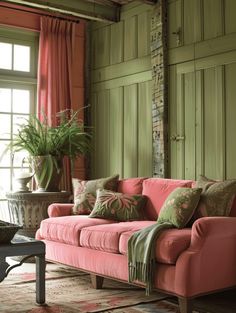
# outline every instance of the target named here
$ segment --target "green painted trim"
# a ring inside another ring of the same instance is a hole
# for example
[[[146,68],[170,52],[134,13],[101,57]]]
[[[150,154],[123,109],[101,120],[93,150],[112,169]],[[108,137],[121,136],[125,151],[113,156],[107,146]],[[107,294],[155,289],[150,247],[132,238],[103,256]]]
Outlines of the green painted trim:
[[[153,9],[153,5],[143,4],[141,4],[129,9],[128,6],[130,5],[125,5],[121,11],[120,21],[121,20],[123,20],[131,18],[133,16],[141,14],[145,11],[148,11]]]
[[[99,90],[115,88],[122,86],[126,86],[132,84],[143,82],[147,81],[152,80],[152,73],[150,69],[149,71],[147,71],[127,76],[114,79],[104,82],[94,84],[91,88],[92,92],[101,91]]]
[[[214,67],[219,65],[228,64],[236,62],[236,50],[228,52],[227,53],[219,54],[196,60],[196,70],[198,70],[206,68]]]
[[[115,79],[120,77],[129,76],[137,73],[144,72],[151,70],[151,61],[150,56],[146,56],[141,58],[132,60],[125,62],[109,66],[108,66],[104,68],[92,71],[91,77],[92,79],[92,83],[100,83],[109,80]]]
[[[209,56],[231,51],[236,50],[236,33],[234,33],[223,36],[189,45],[171,49],[169,49],[169,53],[168,57],[169,65],[176,64],[192,60],[194,59],[194,45],[195,47],[195,58],[203,58]]]

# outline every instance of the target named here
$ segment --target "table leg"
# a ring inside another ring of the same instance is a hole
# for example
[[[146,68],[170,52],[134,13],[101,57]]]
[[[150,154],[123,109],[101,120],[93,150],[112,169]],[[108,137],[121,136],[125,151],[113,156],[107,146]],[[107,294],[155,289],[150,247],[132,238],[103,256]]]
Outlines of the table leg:
[[[36,258],[36,303],[40,305],[44,305],[45,303],[45,267],[46,265],[45,260],[45,256],[44,254],[42,255],[37,255]]]

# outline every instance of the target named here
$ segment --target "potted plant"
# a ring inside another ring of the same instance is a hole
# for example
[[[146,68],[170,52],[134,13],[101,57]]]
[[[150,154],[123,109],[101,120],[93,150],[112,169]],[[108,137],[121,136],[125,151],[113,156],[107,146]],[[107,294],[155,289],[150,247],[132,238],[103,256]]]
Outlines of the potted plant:
[[[58,112],[57,116],[59,121],[57,126],[54,127],[49,125],[47,118],[45,118],[42,122],[34,115],[29,118],[26,123],[19,126],[18,132],[15,136],[11,144],[14,153],[21,150],[27,151],[29,155],[29,162],[35,175],[36,182],[38,186],[38,191],[57,191],[62,173],[63,158],[66,156],[73,162],[78,156],[85,155],[90,149],[90,141],[91,135],[85,129],[83,122],[77,118],[79,111],[75,112],[69,110]]]

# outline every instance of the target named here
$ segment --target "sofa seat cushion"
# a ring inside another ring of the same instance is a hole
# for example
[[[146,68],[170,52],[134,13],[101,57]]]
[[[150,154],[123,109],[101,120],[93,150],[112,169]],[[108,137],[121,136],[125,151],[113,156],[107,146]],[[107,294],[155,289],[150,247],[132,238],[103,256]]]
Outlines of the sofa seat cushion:
[[[115,223],[115,221],[102,219],[93,218],[93,219],[86,216],[63,216],[61,217],[49,218],[42,221],[40,229],[40,236],[44,239],[64,243],[72,245],[79,246],[81,229],[88,226]]]
[[[180,254],[189,247],[191,238],[191,229],[187,228],[182,229],[172,229],[164,230],[157,239],[155,253],[156,259],[159,263],[168,264],[175,264]],[[134,232],[135,231],[127,231],[129,232],[122,233],[120,237],[119,246],[119,252],[124,255],[127,255],[128,241]]]
[[[133,221],[131,222],[125,222],[115,223],[103,225],[90,226],[82,229],[80,236],[80,246],[97,250],[113,253],[120,253],[119,248],[119,241],[122,233],[127,232],[134,232],[138,230],[146,227],[156,222],[150,221]]]

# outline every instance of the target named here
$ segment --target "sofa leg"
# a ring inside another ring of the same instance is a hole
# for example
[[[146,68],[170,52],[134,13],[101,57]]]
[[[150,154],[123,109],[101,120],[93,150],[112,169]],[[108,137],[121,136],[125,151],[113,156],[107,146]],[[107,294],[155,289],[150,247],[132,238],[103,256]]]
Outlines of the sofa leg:
[[[93,274],[90,274],[91,280],[92,285],[94,289],[102,289],[103,282],[104,278],[102,276],[98,276]]]
[[[192,313],[193,309],[192,302],[192,300],[187,298],[178,298],[180,313]]]

